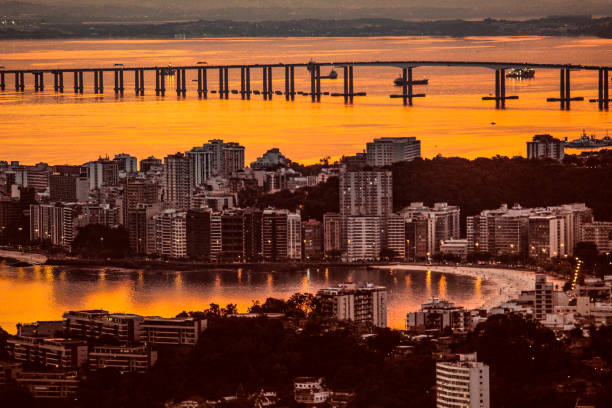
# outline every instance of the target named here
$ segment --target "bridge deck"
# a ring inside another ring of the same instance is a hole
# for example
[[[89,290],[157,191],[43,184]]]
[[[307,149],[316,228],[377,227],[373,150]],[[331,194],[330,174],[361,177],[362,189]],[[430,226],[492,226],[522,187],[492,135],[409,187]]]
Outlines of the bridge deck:
[[[306,63],[291,63],[253,64],[208,65],[204,64],[180,66],[173,66],[171,68],[191,70],[200,68],[213,69],[225,68],[232,69],[237,69],[245,67],[252,68],[275,67],[283,67],[287,66],[300,67],[307,67],[313,65],[335,67],[351,66],[360,67],[387,67],[406,68],[442,66],[451,67],[477,67],[495,69],[508,69],[526,67],[544,69],[558,69],[587,70],[612,69],[612,66],[577,65],[575,64],[559,64],[516,62],[468,61],[370,61],[314,62]],[[169,68],[166,66],[115,66],[113,67],[37,69],[2,69],[0,72],[9,73],[38,73],[69,72],[80,71],[87,72],[100,71],[111,72],[116,70],[131,71],[138,70],[153,71],[159,69]]]

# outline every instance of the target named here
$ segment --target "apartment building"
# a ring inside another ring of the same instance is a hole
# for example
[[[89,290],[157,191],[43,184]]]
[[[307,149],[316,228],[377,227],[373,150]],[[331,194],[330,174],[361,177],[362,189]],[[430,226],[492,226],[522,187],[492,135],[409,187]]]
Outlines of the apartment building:
[[[436,362],[436,408],[454,408],[458,407],[477,408],[490,408],[489,375],[489,366],[481,362],[477,362],[477,353],[471,354],[459,354],[459,361]]]
[[[372,284],[365,284],[345,283],[337,286],[319,290],[317,296],[321,303],[323,313],[340,321],[345,320],[352,321],[359,325],[366,325],[370,324],[377,327],[387,327],[387,292],[385,287]]]
[[[152,350],[147,346],[123,346],[95,346],[90,350],[88,358],[88,370],[95,371],[106,368],[113,368],[122,373],[145,373],[157,362],[157,351]]]
[[[88,347],[86,342],[81,340],[73,340],[57,338],[19,337],[12,337],[7,339],[7,350],[12,359],[19,362],[28,362],[55,369],[72,370],[77,369],[85,364],[87,360]]]

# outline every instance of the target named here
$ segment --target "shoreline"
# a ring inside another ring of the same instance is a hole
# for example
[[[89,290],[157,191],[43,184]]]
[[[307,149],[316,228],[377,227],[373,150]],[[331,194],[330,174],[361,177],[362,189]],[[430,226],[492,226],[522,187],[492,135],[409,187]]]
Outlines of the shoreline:
[[[378,265],[373,267],[377,269],[390,269],[412,271],[430,270],[434,272],[445,273],[483,279],[492,282],[498,290],[498,293],[482,303],[480,307],[488,310],[517,297],[523,290],[534,290],[536,272],[532,270],[503,268],[496,268],[476,266],[423,265],[407,264],[401,264],[397,265]],[[546,274],[547,280],[552,281],[555,287],[561,288],[565,282],[562,280],[550,274]]]

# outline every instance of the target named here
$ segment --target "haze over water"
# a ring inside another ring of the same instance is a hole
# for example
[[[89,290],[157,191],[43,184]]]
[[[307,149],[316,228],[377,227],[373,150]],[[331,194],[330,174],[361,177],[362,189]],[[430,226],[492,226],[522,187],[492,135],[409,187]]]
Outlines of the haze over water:
[[[238,269],[208,270],[193,272],[120,270],[99,268],[89,269],[43,266],[24,268],[14,268],[0,261],[0,327],[14,334],[16,323],[40,320],[60,320],[64,311],[71,310],[99,308],[115,312],[136,313],[146,315],[174,316],[184,310],[204,310],[213,302],[224,306],[229,303],[237,304],[239,312],[246,312],[255,300],[264,301],[268,296],[286,299],[296,292],[316,293],[318,289],[344,282],[373,282],[388,287],[388,323],[391,328],[404,329],[407,312],[418,310],[420,305],[432,297],[442,297],[468,308],[478,307],[498,292],[498,286],[491,281],[435,272],[367,270],[362,267],[334,269],[315,268],[294,272],[255,272]]]
[[[212,137],[236,141],[246,146],[246,158],[248,163],[272,147],[279,147],[285,155],[296,161],[315,162],[325,156],[337,157],[363,150],[365,143],[377,136],[415,136],[421,139],[423,156],[430,157],[438,154],[471,158],[497,155],[525,155],[525,142],[537,133],[549,133],[557,137],[575,139],[582,130],[604,136],[612,127],[610,113],[600,111],[587,99],[596,97],[597,72],[572,72],[572,96],[584,96],[585,102],[573,102],[571,111],[560,111],[557,103],[546,103],[546,97],[558,97],[558,70],[537,70],[534,80],[507,80],[507,95],[518,95],[520,99],[507,102],[507,110],[494,110],[494,102],[480,100],[494,90],[494,71],[488,68],[415,68],[414,79],[428,78],[431,85],[415,88],[415,92],[426,92],[427,98],[416,98],[414,107],[403,107],[400,99],[389,99],[389,94],[401,92],[392,83],[401,70],[390,68],[355,68],[355,91],[365,91],[369,96],[356,98],[353,105],[344,105],[342,98],[323,96],[321,103],[311,103],[309,97],[297,96],[295,102],[286,102],[283,96],[275,95],[273,101],[266,102],[254,94],[251,101],[241,101],[239,95],[230,95],[230,100],[219,100],[218,95],[210,94],[208,100],[197,100],[195,73],[188,73],[187,98],[178,100],[171,81],[165,98],[154,96],[154,74],[147,71],[145,97],[134,97],[133,74],[126,73],[124,98],[115,98],[111,74],[105,74],[105,95],[94,95],[92,73],[85,73],[85,94],[73,94],[71,75],[65,75],[65,94],[54,94],[52,74],[45,77],[46,90],[41,94],[33,94],[31,74],[26,76],[26,93],[15,93],[12,76],[7,76],[7,90],[0,93],[0,160],[18,160],[30,164],[38,162],[80,164],[106,154],[129,153],[142,158],[152,155],[159,157],[200,145]],[[0,64],[8,69],[29,68],[111,67],[116,63],[137,66],[196,64],[200,60],[210,64],[327,62],[334,61],[419,60],[523,61],[536,63],[612,64],[612,40],[595,38],[497,37],[435,38],[424,37],[386,38],[244,38],[169,40],[112,40],[0,41]],[[296,70],[296,91],[308,91],[307,72],[305,68]],[[322,91],[339,92],[342,87],[341,70],[338,80],[322,80]],[[284,90],[284,75],[281,69],[274,69],[274,90]],[[252,69],[252,89],[261,89],[261,71]],[[239,89],[239,71],[230,72],[230,89]],[[210,72],[209,89],[217,89],[218,73]]]

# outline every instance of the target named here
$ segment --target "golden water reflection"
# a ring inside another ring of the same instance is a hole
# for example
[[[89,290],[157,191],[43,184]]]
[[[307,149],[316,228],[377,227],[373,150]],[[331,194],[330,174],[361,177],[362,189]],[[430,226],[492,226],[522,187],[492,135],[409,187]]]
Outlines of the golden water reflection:
[[[184,310],[203,310],[212,302],[224,306],[229,303],[236,303],[239,311],[244,312],[256,300],[263,301],[268,297],[287,298],[297,291],[314,293],[321,288],[347,281],[362,282],[373,282],[386,286],[389,292],[388,311],[388,322],[394,328],[405,328],[405,314],[416,309],[431,297],[442,297],[466,307],[476,307],[497,292],[497,287],[489,281],[428,271],[379,271],[362,268],[341,269],[333,268],[281,273],[233,270],[192,272],[144,272],[140,270],[76,269],[45,266],[43,274],[40,267],[28,268],[15,268],[0,264],[0,327],[13,333],[17,322],[60,319],[64,311],[72,309],[101,308],[114,312],[129,312],[150,315],[173,316]],[[241,276],[246,272],[248,277],[245,283]]]

